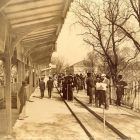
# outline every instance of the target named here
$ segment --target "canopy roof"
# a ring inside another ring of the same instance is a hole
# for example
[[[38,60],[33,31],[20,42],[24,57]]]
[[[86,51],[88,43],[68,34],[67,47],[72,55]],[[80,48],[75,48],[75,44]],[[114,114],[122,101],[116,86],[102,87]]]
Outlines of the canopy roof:
[[[52,53],[55,49],[55,46],[57,38],[64,22],[65,17],[68,10],[72,1],[73,0],[0,0],[0,8],[8,20],[11,26],[11,27],[16,39],[16,41],[15,46],[17,42],[21,44],[23,46],[24,50],[24,54],[26,57],[31,56],[32,59],[34,63],[42,64],[47,62],[49,63]]]

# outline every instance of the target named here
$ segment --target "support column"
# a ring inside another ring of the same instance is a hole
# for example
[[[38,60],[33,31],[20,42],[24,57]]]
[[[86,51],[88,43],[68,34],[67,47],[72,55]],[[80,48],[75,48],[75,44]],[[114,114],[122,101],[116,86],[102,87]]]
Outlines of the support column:
[[[7,134],[10,135],[11,135],[12,131],[12,111],[11,106],[12,108],[11,103],[11,99],[12,101],[11,94],[11,57],[10,50],[11,44],[10,37],[8,34],[5,47],[5,55],[4,53],[5,59],[5,63],[4,61],[5,67],[5,93],[6,107],[6,111],[7,127]]]
[[[25,80],[25,64],[26,63],[22,62],[22,81]]]
[[[22,66],[22,62],[20,61],[18,61],[18,66],[17,70],[18,74],[18,85],[19,87],[17,88],[21,89],[20,88],[22,84],[22,79],[23,81],[22,77],[23,71]],[[18,96],[18,93],[17,96],[17,107],[19,111],[20,104]],[[18,91],[19,93],[19,89]]]

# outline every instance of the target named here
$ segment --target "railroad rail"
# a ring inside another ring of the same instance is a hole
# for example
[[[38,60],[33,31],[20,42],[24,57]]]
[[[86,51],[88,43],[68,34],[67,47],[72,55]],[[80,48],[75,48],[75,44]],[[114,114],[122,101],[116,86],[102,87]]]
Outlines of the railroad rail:
[[[67,107],[75,118],[80,125],[83,129],[89,138],[91,140],[95,140],[94,135],[95,134],[91,134],[81,120],[77,117],[76,113],[75,113],[67,102],[67,101],[63,99],[63,100]],[[121,131],[116,128],[111,124],[107,121],[105,121],[106,126],[114,133],[122,139],[123,139],[131,140],[132,139],[121,132]],[[104,119],[102,117],[92,110],[82,102],[78,99],[75,97],[74,96],[74,100],[87,110],[91,115],[92,113],[92,116],[96,117],[99,121],[100,119],[100,122],[104,123]],[[62,99],[62,96],[58,88],[56,88],[61,97]]]

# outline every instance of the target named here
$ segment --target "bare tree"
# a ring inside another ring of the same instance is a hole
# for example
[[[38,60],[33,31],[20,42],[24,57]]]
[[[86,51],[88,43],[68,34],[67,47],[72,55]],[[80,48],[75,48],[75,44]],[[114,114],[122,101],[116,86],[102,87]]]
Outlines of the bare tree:
[[[132,8],[133,12],[133,14],[132,14],[135,18],[139,24],[139,28],[140,26],[140,0],[129,0],[131,8]]]
[[[121,12],[119,8],[119,0],[103,0],[103,3],[98,4],[94,2],[91,0],[86,0],[80,1],[82,0],[77,0],[73,11],[78,19],[77,23],[81,25],[84,29],[82,33],[80,34],[84,36],[84,41],[89,45],[93,47],[93,50],[97,52],[104,60],[104,62],[108,64],[110,74],[114,82],[116,81],[117,76],[119,72],[118,69],[119,63],[119,59],[120,47],[126,40],[127,35],[125,34],[119,34],[120,30],[120,28],[116,25],[118,18],[118,14]]]
[[[84,64],[86,68],[87,70],[87,68],[91,71],[96,74],[97,73],[101,73],[106,71],[106,67],[104,62],[104,58],[103,58],[100,56],[99,56],[97,52],[93,51],[92,51],[88,53],[86,58],[85,59]],[[96,60],[96,64],[95,62]]]
[[[61,73],[63,71],[65,63],[64,65],[64,59],[61,57],[53,57],[51,61],[52,64],[56,65],[56,73]]]
[[[121,32],[131,40],[134,44],[136,48],[140,51],[140,44],[138,36],[140,35],[140,1],[138,0],[129,0],[125,1],[117,0],[107,0],[103,3],[105,3],[105,10],[106,16],[105,16],[111,24],[113,24],[119,28]],[[112,20],[112,16],[111,15],[113,14],[116,13],[115,16],[115,21]]]

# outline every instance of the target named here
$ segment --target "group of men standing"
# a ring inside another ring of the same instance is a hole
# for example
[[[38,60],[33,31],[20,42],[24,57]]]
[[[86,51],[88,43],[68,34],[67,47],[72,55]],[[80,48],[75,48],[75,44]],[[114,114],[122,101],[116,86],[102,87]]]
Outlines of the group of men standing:
[[[100,75],[97,75],[94,79],[91,73],[87,73],[87,77],[86,81],[87,87],[87,94],[89,97],[89,104],[92,104],[93,103],[93,99],[95,99],[95,106],[97,107],[101,107],[101,105],[104,105],[105,109],[109,109],[110,99],[110,81],[108,76],[104,74]],[[122,80],[122,75],[118,75],[116,83],[115,82],[116,88],[116,105],[120,106],[121,105],[121,101],[124,94],[124,87],[128,85],[127,84],[126,82]]]
[[[105,74],[100,75],[102,76],[97,75],[96,78],[93,78],[92,74],[91,73],[87,73],[87,78],[86,82],[87,86],[87,94],[89,97],[89,104],[92,104],[93,103],[93,99],[95,99],[95,103],[96,107],[101,107],[101,105],[104,105],[107,110],[109,107],[109,94],[108,90],[109,84],[109,78],[108,80]],[[95,98],[93,97],[94,95],[95,97]]]

